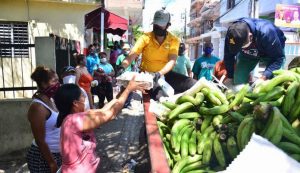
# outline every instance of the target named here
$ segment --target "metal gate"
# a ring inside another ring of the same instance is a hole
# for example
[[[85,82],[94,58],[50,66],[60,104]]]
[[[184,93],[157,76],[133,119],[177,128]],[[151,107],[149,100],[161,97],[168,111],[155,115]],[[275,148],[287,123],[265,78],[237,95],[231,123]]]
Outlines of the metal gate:
[[[35,52],[35,45],[30,43],[28,31],[28,22],[13,22],[1,21],[0,24],[0,99],[11,98],[18,98],[31,97],[36,87],[33,82],[30,78],[31,73],[35,67],[35,58],[34,60]]]

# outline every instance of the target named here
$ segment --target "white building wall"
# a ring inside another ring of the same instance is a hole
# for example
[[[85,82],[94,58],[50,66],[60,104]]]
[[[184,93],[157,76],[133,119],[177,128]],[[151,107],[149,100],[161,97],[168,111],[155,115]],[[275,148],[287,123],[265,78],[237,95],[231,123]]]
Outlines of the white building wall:
[[[82,47],[83,47],[84,37],[84,15],[98,7],[94,4],[89,5],[85,4],[73,4],[69,3],[47,2],[16,0],[1,0],[0,4],[0,20],[5,21],[28,22],[29,44],[35,44],[35,37],[42,36],[48,37],[50,33],[66,38],[80,41]],[[0,63],[3,64],[3,70],[0,66],[0,71],[4,70],[2,75],[0,72],[0,79],[2,79],[5,75],[5,83],[1,80],[0,84],[0,88],[4,87],[13,87],[32,86],[32,80],[28,80],[32,72],[31,67],[35,68],[36,61],[34,48],[29,49],[33,59],[27,58],[0,58]],[[23,92],[18,90],[15,94],[15,98],[23,97]],[[13,91],[8,91],[6,94],[6,98],[13,98]],[[25,97],[32,97],[32,91],[25,91]],[[13,75],[11,69],[23,69],[23,74],[21,70],[14,70]],[[4,97],[3,92],[0,92],[0,98]]]
[[[235,2],[236,6],[228,11],[227,8],[227,1],[222,1],[221,7],[220,9],[220,13],[221,17],[223,14],[224,16],[220,18],[220,23],[227,23],[232,22],[240,18],[245,17],[250,17],[251,13],[251,0],[241,0],[239,1]],[[225,14],[226,13],[228,14]]]

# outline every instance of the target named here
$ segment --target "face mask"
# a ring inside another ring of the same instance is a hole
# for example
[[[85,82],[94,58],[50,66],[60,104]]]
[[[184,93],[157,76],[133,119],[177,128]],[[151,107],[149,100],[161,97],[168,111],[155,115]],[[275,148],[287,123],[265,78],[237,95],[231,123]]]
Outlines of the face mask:
[[[157,25],[153,25],[153,31],[156,36],[166,36],[167,32],[166,29],[162,29],[158,26]]]
[[[179,55],[183,55],[185,51],[184,49],[180,48],[179,49],[178,55],[179,53]]]
[[[93,55],[95,54],[95,50],[90,50],[90,54]]]
[[[72,75],[67,75],[69,76],[65,76],[63,79],[63,83],[66,84],[75,84],[76,76]]]
[[[101,57],[100,62],[104,64],[107,63],[107,59],[106,58],[102,58]]]
[[[52,98],[55,94],[59,88],[60,87],[60,83],[55,83],[57,84],[52,85],[45,89],[41,91],[41,92],[50,98]]]
[[[212,53],[213,49],[210,47],[206,47],[204,50],[205,55],[210,55]]]
[[[130,52],[131,51],[125,51],[124,54],[124,56],[128,56]]]

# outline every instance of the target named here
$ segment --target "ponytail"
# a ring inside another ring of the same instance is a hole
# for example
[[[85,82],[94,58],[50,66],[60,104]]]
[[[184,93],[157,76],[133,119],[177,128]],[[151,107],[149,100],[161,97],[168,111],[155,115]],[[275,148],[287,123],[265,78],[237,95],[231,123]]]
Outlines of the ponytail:
[[[56,123],[56,127],[59,128],[61,127],[63,121],[68,114],[69,113],[64,113],[60,112],[58,115]]]

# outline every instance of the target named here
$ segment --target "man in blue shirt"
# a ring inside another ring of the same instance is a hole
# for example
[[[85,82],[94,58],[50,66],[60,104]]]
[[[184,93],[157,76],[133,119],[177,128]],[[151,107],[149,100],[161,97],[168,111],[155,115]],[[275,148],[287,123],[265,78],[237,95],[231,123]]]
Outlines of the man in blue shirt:
[[[217,57],[212,55],[213,47],[212,43],[205,43],[203,48],[204,54],[195,61],[192,71],[194,73],[194,77],[193,78],[197,80],[201,78],[201,77],[205,77],[208,80],[212,80],[212,76],[215,65],[220,59]]]
[[[96,71],[98,67],[100,63],[100,62],[99,58],[96,52],[96,49],[94,45],[90,45],[89,48],[89,54],[86,59],[87,59],[87,63],[86,64],[88,72],[93,76],[94,72],[95,69]]]
[[[284,48],[286,39],[283,32],[278,28],[271,22],[267,20],[261,19],[242,18],[232,24],[228,29],[225,40],[224,58],[224,62],[226,67],[228,77],[224,83],[226,85],[235,84],[233,85],[241,84],[249,82],[249,75],[251,71],[255,68],[259,61],[263,61],[266,65],[266,68],[261,77],[262,80],[271,79],[273,76],[272,72],[282,67],[285,59]],[[237,58],[234,57],[237,55]]]

